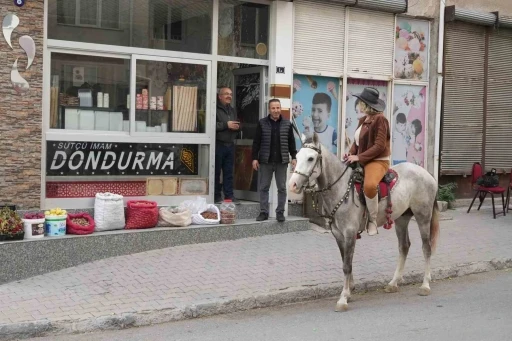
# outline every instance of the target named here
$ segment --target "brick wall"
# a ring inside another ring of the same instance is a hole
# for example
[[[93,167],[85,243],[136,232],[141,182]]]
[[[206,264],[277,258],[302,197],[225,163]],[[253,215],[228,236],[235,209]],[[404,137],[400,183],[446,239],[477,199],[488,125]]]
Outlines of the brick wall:
[[[16,14],[20,20],[19,26],[14,30],[11,39],[13,49],[8,45],[2,33],[0,36],[0,204],[12,203],[17,205],[21,208],[35,208],[40,206],[41,180],[42,95],[43,43],[44,9],[43,0],[30,0],[21,8],[16,7],[12,0],[0,0],[0,22],[9,13]],[[30,83],[30,90],[23,94],[18,94],[13,88],[10,80],[11,66],[18,57],[18,69],[23,77]],[[19,45],[19,38],[24,35],[29,35],[36,43],[36,54],[32,65],[29,70],[25,70],[27,63],[26,55]]]

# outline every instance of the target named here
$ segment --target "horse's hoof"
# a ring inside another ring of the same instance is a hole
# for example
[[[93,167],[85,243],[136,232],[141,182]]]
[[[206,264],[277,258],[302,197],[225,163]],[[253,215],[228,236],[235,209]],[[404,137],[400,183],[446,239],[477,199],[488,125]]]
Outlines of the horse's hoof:
[[[337,312],[344,312],[348,310],[348,304],[346,303],[337,303],[335,310]]]
[[[419,294],[421,296],[429,296],[431,292],[431,289],[427,287],[420,287],[418,295]]]
[[[387,285],[384,290],[387,293],[395,293],[399,291],[398,286],[395,286]]]

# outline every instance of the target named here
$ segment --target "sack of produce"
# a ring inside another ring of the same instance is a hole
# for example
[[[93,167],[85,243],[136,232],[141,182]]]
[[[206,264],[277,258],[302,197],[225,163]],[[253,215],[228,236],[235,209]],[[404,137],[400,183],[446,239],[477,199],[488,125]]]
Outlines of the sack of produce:
[[[127,201],[126,224],[126,229],[137,229],[152,228],[158,225],[158,221],[159,215],[157,203],[152,201],[147,201],[142,200],[138,201]]]
[[[182,227],[189,226],[192,222],[191,218],[191,214],[189,210],[185,208],[173,207],[162,207],[159,211],[159,216],[158,227]]]
[[[73,234],[80,235],[93,234],[95,227],[95,223],[93,218],[87,213],[78,213],[74,214],[68,214],[66,222],[66,226],[67,234]]]
[[[107,192],[105,193],[97,193],[95,199],[94,215],[95,227],[95,231],[102,231],[123,229],[125,225],[124,207],[123,196]]]

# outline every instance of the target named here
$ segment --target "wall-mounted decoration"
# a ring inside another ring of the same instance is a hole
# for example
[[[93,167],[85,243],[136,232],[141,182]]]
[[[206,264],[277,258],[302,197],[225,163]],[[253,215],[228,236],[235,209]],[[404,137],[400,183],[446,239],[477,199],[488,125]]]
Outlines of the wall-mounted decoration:
[[[395,41],[395,78],[417,80],[428,80],[428,70],[429,34],[429,21],[424,21],[398,17],[397,21]]]
[[[88,142],[62,141],[47,141],[47,161],[46,174],[50,176],[114,176],[133,175],[137,176],[166,175],[198,175],[198,145],[135,143]]]
[[[168,196],[172,196],[177,194],[178,190],[178,178],[172,177],[168,178],[147,178],[146,194],[149,196],[162,196],[160,195]]]
[[[180,179],[179,191],[180,195],[204,195],[208,193],[208,179],[203,178],[197,179],[193,178],[189,179],[184,178]]]
[[[30,36],[25,35],[21,37],[20,36],[19,43],[21,47],[25,52],[27,56],[28,60],[27,67],[26,65],[26,70],[28,70],[34,61],[36,50],[35,42],[34,41]]]
[[[19,17],[14,14],[10,13],[4,17],[2,25],[2,29],[3,35],[8,44],[11,48],[12,50],[12,46],[11,37],[14,30],[18,26],[20,22]]]
[[[28,91],[30,87],[28,82],[20,75],[17,65],[18,59],[16,59],[12,67],[11,72],[11,81],[14,88],[18,93],[22,93]]]
[[[18,16],[9,12],[3,19],[2,24],[2,33],[8,45],[13,49],[12,42],[12,37],[13,31],[20,25],[20,20]],[[11,68],[11,79],[12,85],[16,92],[21,93],[28,91],[30,87],[28,81],[23,78],[18,69],[18,58],[17,58]],[[27,64],[25,69],[28,70],[31,66],[34,60],[36,52],[36,46],[34,41],[29,35],[25,35],[19,38],[19,44],[24,51],[27,57]],[[24,5],[25,1],[15,0],[14,3],[20,7]]]

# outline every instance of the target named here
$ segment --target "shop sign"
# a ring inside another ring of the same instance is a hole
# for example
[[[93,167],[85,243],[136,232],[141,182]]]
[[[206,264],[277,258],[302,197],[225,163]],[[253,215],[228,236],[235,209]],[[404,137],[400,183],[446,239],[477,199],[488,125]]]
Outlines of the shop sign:
[[[51,176],[113,176],[138,175],[142,176],[161,175],[198,175],[198,145],[134,143],[94,142],[59,141],[47,141],[46,175]]]

